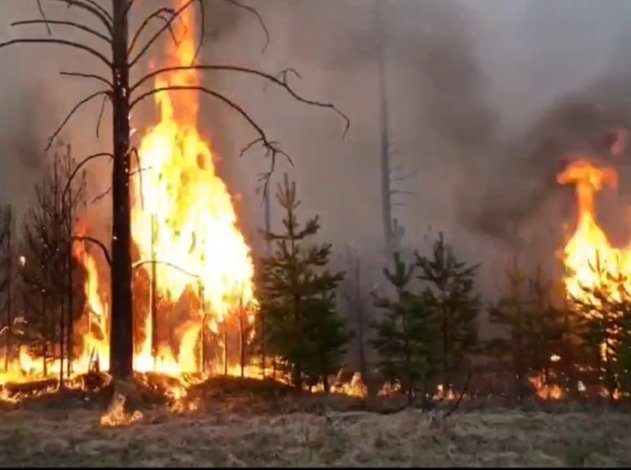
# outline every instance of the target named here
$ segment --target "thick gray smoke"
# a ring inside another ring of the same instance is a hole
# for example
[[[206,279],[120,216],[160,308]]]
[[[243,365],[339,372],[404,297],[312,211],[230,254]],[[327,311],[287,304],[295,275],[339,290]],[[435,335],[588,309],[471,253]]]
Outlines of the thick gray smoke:
[[[401,197],[394,213],[406,228],[405,245],[422,249],[427,228],[445,231],[464,257],[494,271],[513,249],[529,252],[530,258],[549,263],[560,241],[562,222],[572,222],[571,189],[559,187],[554,180],[568,156],[583,153],[604,156],[611,145],[609,130],[627,125],[630,118],[631,62],[626,31],[631,15],[631,4],[612,0],[514,0],[508,3],[479,0],[382,0],[382,22],[377,21],[376,2],[367,0],[270,0],[253,2],[265,18],[272,40],[265,53],[260,52],[266,39],[255,18],[223,1],[208,2],[206,47],[203,55],[206,62],[244,64],[272,72],[293,66],[303,79],[291,78],[296,89],[306,97],[334,103],[348,114],[353,124],[347,138],[342,141],[343,122],[333,113],[297,103],[280,90],[265,86],[257,79],[226,74],[208,76],[206,84],[219,88],[240,103],[293,158],[295,166],[280,162],[274,185],[285,170],[298,182],[304,215],[321,214],[323,239],[331,240],[339,253],[352,245],[376,265],[382,264],[379,157],[379,102],[376,49],[381,33],[385,36],[393,164],[418,174],[400,186],[414,195]],[[43,162],[46,138],[74,102],[99,85],[58,77],[58,71],[98,67],[79,53],[33,47],[1,51],[0,110],[0,196],[24,205]],[[241,118],[212,99],[202,98],[202,124],[220,159],[220,166],[234,193],[239,193],[238,211],[248,234],[253,240],[263,220],[260,196],[256,194],[257,175],[268,167],[261,148],[238,160],[239,150],[255,136]],[[77,155],[109,148],[107,119],[98,140],[94,132],[98,102],[73,119],[64,137],[73,143]],[[38,16],[34,1],[7,0],[0,3],[0,17],[7,21]],[[107,187],[107,165],[95,165],[90,187],[96,194]],[[133,115],[140,134],[153,118],[150,104]],[[625,199],[625,155],[611,160],[622,169],[620,200]],[[99,210],[95,222],[107,230],[107,213]],[[49,17],[69,14],[66,8],[50,8]],[[143,1],[137,17],[159,2]],[[17,35],[7,24],[3,38]],[[41,36],[46,32],[32,28],[30,33]],[[485,280],[487,290],[496,285]],[[276,211],[273,224],[281,222]]]

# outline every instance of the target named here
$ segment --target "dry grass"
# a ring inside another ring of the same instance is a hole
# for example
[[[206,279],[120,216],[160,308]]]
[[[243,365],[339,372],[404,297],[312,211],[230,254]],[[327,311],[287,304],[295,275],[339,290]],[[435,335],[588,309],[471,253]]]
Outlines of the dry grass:
[[[550,414],[539,412],[527,413],[512,411],[477,412],[456,414],[444,421],[416,411],[387,415],[359,412],[332,413],[325,415],[299,413],[274,416],[213,413],[212,409],[195,416],[173,416],[161,409],[146,410],[142,422],[127,428],[102,428],[99,424],[100,411],[77,409],[66,411],[39,409],[0,412],[0,466],[332,466],[631,466],[631,435],[628,431],[629,415],[621,413],[576,413]]]

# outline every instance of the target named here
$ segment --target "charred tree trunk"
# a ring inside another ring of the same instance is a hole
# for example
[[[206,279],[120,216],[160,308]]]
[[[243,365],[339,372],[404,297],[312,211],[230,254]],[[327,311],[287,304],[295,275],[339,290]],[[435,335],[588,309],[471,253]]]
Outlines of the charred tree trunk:
[[[110,370],[113,377],[125,380],[131,378],[133,371],[133,330],[131,282],[132,278],[131,259],[131,223],[129,186],[130,180],[129,70],[128,59],[128,24],[127,11],[129,0],[113,0],[113,30],[112,34],[113,74],[113,90],[111,98],[113,106],[113,146],[112,207],[113,227],[112,234],[111,305]]]

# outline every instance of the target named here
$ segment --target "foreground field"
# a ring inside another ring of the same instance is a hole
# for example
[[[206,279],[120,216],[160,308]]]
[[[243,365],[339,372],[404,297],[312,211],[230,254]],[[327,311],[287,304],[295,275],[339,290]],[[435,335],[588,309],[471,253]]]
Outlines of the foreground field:
[[[362,412],[332,413],[325,415],[299,413],[276,416],[244,416],[206,413],[195,416],[174,416],[162,410],[147,411],[140,422],[126,428],[102,428],[99,423],[100,411],[77,409],[71,411],[35,410],[3,411],[0,416],[0,466],[175,466],[322,466],[326,465],[363,466],[631,466],[631,434],[629,430],[629,415],[620,413],[575,413],[555,414],[506,411],[457,413],[444,420],[414,411],[385,415]]]

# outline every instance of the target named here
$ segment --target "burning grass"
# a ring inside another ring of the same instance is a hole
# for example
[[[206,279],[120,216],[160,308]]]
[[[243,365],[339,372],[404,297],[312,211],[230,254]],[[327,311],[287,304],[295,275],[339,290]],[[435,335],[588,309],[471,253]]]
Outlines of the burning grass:
[[[127,427],[105,428],[99,425],[100,415],[96,410],[51,411],[34,413],[26,410],[3,412],[0,433],[0,465],[23,466],[31,465],[140,466],[384,466],[389,465],[446,466],[628,466],[631,462],[631,439],[627,431],[628,416],[620,413],[567,413],[563,414],[527,413],[513,411],[458,414],[444,421],[416,411],[407,411],[390,415],[380,415],[364,412],[335,412],[324,415],[301,413],[277,415],[244,416],[236,413],[207,412],[185,417],[177,417],[160,408],[145,413],[144,419]]]

